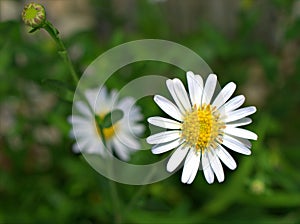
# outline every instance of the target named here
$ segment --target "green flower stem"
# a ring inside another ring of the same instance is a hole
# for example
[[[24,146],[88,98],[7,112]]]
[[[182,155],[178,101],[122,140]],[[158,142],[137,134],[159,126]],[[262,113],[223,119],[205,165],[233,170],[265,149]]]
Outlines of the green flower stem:
[[[139,189],[133,196],[129,202],[125,209],[125,213],[126,213],[130,212],[131,208],[132,210],[135,205],[136,205],[138,201],[141,197],[145,190],[148,185],[145,184],[141,186],[140,185]],[[156,170],[152,169],[145,178],[146,182],[151,179],[155,172],[155,171]]]
[[[121,202],[118,194],[116,182],[112,180],[108,180],[109,182],[110,193],[111,195],[114,212],[114,223],[118,224],[122,223],[122,217]],[[113,173],[114,171],[113,160],[110,160],[108,159],[109,164],[108,165],[109,172]],[[103,129],[102,131],[100,130],[102,136],[104,136],[103,133]],[[103,143],[107,149],[106,145],[106,143],[104,140]],[[105,139],[104,137],[101,139]]]
[[[58,46],[59,48],[59,54],[62,58],[64,62],[67,66],[70,72],[72,77],[75,84],[76,86],[79,80],[79,79],[76,73],[73,65],[63,42],[59,36],[59,32],[58,31],[49,21],[45,21],[43,28],[47,31],[54,40]]]
[[[109,180],[109,182],[110,192],[113,203],[115,213],[114,216],[114,223],[118,224],[122,223],[122,218],[121,205],[117,190],[117,187],[115,181],[111,180]]]
[[[122,218],[121,203],[120,199],[118,195],[117,187],[115,181],[111,180],[109,180],[109,184],[110,192],[114,209],[114,223],[118,224],[122,223]],[[98,125],[98,126],[103,144],[107,149],[107,143],[104,134],[103,120],[98,116],[95,116],[96,122]],[[114,172],[113,169],[113,161],[108,159],[107,161],[109,162],[108,166],[109,172]]]

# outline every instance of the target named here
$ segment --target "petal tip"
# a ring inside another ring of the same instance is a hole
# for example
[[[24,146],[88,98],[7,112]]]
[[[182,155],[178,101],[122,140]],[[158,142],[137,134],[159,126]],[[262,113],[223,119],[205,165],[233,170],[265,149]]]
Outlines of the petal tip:
[[[186,74],[188,76],[193,76],[195,74],[191,71],[187,71]]]
[[[210,74],[209,74],[208,78],[210,78],[217,79],[217,75],[213,73],[212,73]]]
[[[150,123],[151,123],[152,119],[152,117],[148,117],[150,118],[147,118],[147,122]]]

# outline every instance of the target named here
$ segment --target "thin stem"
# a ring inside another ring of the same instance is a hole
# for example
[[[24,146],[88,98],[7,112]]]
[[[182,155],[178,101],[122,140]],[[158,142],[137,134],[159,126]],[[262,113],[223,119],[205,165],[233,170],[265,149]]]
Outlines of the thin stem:
[[[139,190],[137,191],[128,204],[128,206],[126,208],[126,212],[129,212],[133,207],[134,206],[136,205],[141,196],[144,192],[146,188],[147,185],[142,185],[144,186],[140,186]]]
[[[122,215],[121,206],[121,202],[118,195],[117,187],[116,182],[112,180],[108,180],[109,182],[110,192],[114,209],[114,223],[118,224],[122,223]],[[107,160],[109,164],[108,168],[111,176],[113,176],[114,168],[113,160],[107,159]],[[107,149],[105,138],[103,132],[103,128],[100,128],[100,132],[103,137],[101,138],[104,139],[103,143]]]
[[[76,73],[72,62],[68,54],[65,46],[63,42],[59,36],[59,33],[57,29],[48,21],[46,21],[43,27],[46,30],[56,43],[59,49],[58,53],[62,58],[64,62],[67,66],[70,72],[72,77],[75,84],[76,86],[78,83],[79,79]],[[116,224],[122,223],[121,204],[120,200],[118,196],[117,187],[115,182],[111,180],[109,182],[110,191],[114,208],[114,220]],[[100,134],[104,145],[107,149],[106,139],[105,138],[103,129],[104,129],[98,119],[96,119],[97,123],[100,124],[99,127]],[[112,160],[109,169],[110,167],[110,172],[113,172],[113,165]],[[89,108],[93,111],[93,108]]]
[[[114,209],[114,223],[118,224],[122,223],[122,222],[121,203],[118,194],[117,187],[115,181],[111,180],[109,180],[109,184],[110,192]],[[103,144],[107,149],[107,144],[104,133],[104,129],[102,123],[103,122],[100,117],[96,115],[95,118],[98,128],[100,132],[100,136],[103,142]],[[113,168],[114,168],[113,164],[113,160],[107,159],[109,172],[111,176],[114,171]]]
[[[109,180],[109,184],[111,196],[113,203],[115,213],[114,216],[114,223],[118,224],[122,223],[121,205],[120,202],[118,194],[117,189],[116,183],[112,180]]]
[[[149,185],[144,184],[144,185],[139,188],[139,189],[132,198],[128,204],[125,210],[125,213],[129,212],[133,207],[134,206],[136,205],[138,200],[139,200],[141,196],[144,192],[146,188]],[[151,179],[153,175],[155,170],[153,168],[145,178],[146,182]]]
[[[54,40],[59,48],[58,54],[59,52],[59,54],[62,58],[64,62],[67,66],[70,72],[72,77],[75,84],[76,86],[79,80],[74,68],[73,64],[68,54],[65,46],[63,42],[59,36],[59,33],[57,29],[48,21],[46,21],[43,27],[50,35]]]

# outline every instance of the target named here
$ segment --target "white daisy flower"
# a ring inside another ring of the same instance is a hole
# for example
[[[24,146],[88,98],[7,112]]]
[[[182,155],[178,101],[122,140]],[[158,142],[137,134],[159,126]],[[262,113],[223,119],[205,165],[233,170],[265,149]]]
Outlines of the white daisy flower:
[[[224,173],[221,161],[229,168],[233,170],[237,167],[236,162],[228,152],[227,149],[246,155],[250,155],[251,142],[247,139],[257,140],[257,135],[250,131],[240,128],[240,126],[250,124],[252,120],[246,117],[256,112],[256,107],[251,106],[238,109],[244,102],[246,98],[242,95],[236,96],[229,100],[236,88],[236,84],[232,82],[228,83],[218,94],[213,100],[217,79],[216,74],[210,74],[204,84],[200,75],[196,75],[192,72],[187,72],[187,79],[189,94],[187,93],[183,84],[178,78],[166,80],[166,84],[175,104],[164,97],[159,95],[154,95],[154,100],[162,110],[175,120],[161,117],[149,117],[148,122],[156,126],[168,129],[166,131],[151,135],[147,138],[147,142],[154,145],[152,148],[152,154],[159,154],[177,148],[171,156],[167,164],[167,171],[173,172],[181,163],[185,159],[181,180],[184,183],[191,184],[196,176],[198,169],[203,169],[204,175],[209,184],[213,183],[215,174],[219,182],[224,181]]]
[[[101,137],[100,131],[95,119],[95,114],[102,118],[112,111],[118,109],[123,112],[123,117],[109,128],[104,128],[103,132],[109,152],[113,150],[119,158],[126,161],[130,159],[130,154],[140,148],[140,144],[136,136],[142,134],[144,130],[144,126],[138,123],[143,117],[138,106],[134,105],[135,101],[133,97],[126,97],[120,100],[117,97],[118,94],[116,90],[112,90],[110,94],[104,86],[101,90],[97,89],[90,89],[84,92],[87,101],[78,101],[74,102],[74,106],[73,115],[69,117],[69,122],[72,124],[73,128],[70,135],[77,140],[73,147],[73,151],[94,154],[99,154],[105,157],[109,154],[103,143]],[[94,112],[92,113],[90,108],[94,108]]]

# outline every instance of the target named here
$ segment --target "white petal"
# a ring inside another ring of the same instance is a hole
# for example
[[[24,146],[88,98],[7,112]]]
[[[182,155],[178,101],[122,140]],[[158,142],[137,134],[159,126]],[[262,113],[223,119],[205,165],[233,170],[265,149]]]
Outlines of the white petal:
[[[67,119],[69,123],[74,124],[78,124],[85,125],[86,123],[90,123],[92,122],[90,118],[83,117],[74,115],[70,116]]]
[[[247,139],[257,140],[258,137],[257,136],[255,133],[248,130],[239,128],[231,127],[226,127],[224,130],[224,132],[229,134],[235,136]]]
[[[116,107],[121,110],[128,112],[133,112],[133,109],[137,107],[135,105],[134,107],[135,99],[132,97],[125,97],[123,98],[118,102]],[[115,98],[117,96],[117,92],[116,94]]]
[[[200,164],[201,154],[198,154],[196,158],[198,159],[195,161],[195,164],[192,171],[191,170],[191,174],[187,182],[187,184],[191,184],[194,180],[197,174]]]
[[[185,110],[184,113],[185,111],[189,111],[191,110],[191,106],[189,98],[185,88],[181,81],[179,79],[175,78],[173,81],[173,85],[174,87],[175,93],[178,99],[182,105]]]
[[[188,110],[190,110],[190,106],[189,101],[185,102],[186,100],[184,96],[186,95],[187,96],[186,90],[185,90],[183,85],[181,81],[177,79],[171,80],[170,79],[166,81],[167,86],[170,93],[175,102],[182,114],[186,114],[184,113]],[[179,84],[175,84],[178,82],[179,82]],[[187,99],[188,101],[188,98]]]
[[[83,151],[83,152],[88,153],[95,154],[99,154],[103,156],[106,156],[107,154],[107,152],[103,144],[99,141],[93,141],[90,146]]]
[[[128,161],[130,158],[129,154],[130,150],[118,140],[117,139],[113,139],[112,141],[114,148],[114,149],[116,153],[119,157],[121,159],[125,161]]]
[[[118,91],[114,89],[112,90],[111,90],[110,94],[106,94],[108,95],[106,99],[105,99],[109,108],[110,112],[113,109],[115,109],[115,105],[117,102],[118,95]],[[124,107],[123,108],[125,109],[131,108],[134,103],[134,99],[131,97],[125,97],[121,99],[121,101],[117,104],[121,110],[123,109],[119,106],[123,103]],[[125,110],[125,111],[126,112],[128,110]]]
[[[131,124],[130,130],[132,130],[134,136],[135,135],[140,135],[144,132],[145,128],[145,126],[141,124]]]
[[[207,182],[210,184],[212,184],[214,181],[214,174],[209,162],[208,153],[207,155],[207,151],[206,149],[202,155],[202,166],[204,174],[205,177]]]
[[[249,155],[251,154],[251,150],[244,145],[243,143],[232,137],[227,135],[224,135],[222,144],[228,148],[232,150],[242,154]]]
[[[169,119],[161,117],[151,117],[147,119],[150,124],[160,127],[168,129],[181,129],[182,124],[176,121]]]
[[[231,155],[220,145],[216,148],[216,152],[218,156],[222,161],[229,169],[234,170],[237,166],[235,161]]]
[[[174,85],[172,80],[170,79],[169,78],[166,82],[167,87],[172,97],[175,102],[176,105],[181,112],[182,113],[186,112],[185,111],[185,110],[183,106],[177,97],[174,89]]]
[[[178,167],[185,157],[189,149],[188,147],[184,147],[184,144],[183,144],[174,151],[174,152],[171,156],[167,164],[167,170],[168,172],[172,172]]]
[[[88,102],[93,109],[95,108],[96,101],[99,90],[97,89],[90,89],[86,91],[85,92],[85,96],[88,101]],[[106,89],[104,88],[105,90],[103,91],[106,91]]]
[[[85,137],[92,136],[97,136],[97,133],[96,128],[95,128],[90,124],[89,123],[82,125],[77,125],[79,124],[74,125],[72,130],[71,131],[71,135],[75,137],[79,137],[81,136]]]
[[[210,74],[207,79],[204,88],[202,98],[202,105],[205,104],[210,104],[211,99],[214,93],[217,81],[217,76],[214,74]]]
[[[92,116],[92,113],[87,105],[81,101],[79,101],[75,102],[75,104],[76,110],[77,108],[79,112],[84,115],[89,117]]]
[[[200,162],[200,154],[198,154],[194,151],[196,150],[191,149],[189,152],[185,161],[183,170],[181,178],[182,183],[191,183],[194,179],[198,170]]]
[[[80,149],[83,149],[89,146],[92,142],[93,141],[95,141],[91,138],[78,138],[76,139],[77,143],[78,144]]]
[[[229,123],[226,123],[226,126],[229,127],[237,127],[247,125],[251,123],[252,123],[252,119],[247,117],[243,118]]]
[[[256,107],[252,106],[250,106],[248,107],[243,108],[236,110],[227,112],[225,116],[222,116],[222,120],[227,123],[228,122],[235,121],[245,117],[252,114],[256,112]]]
[[[217,110],[220,106],[221,106],[231,97],[234,92],[236,88],[236,84],[232,82],[230,82],[222,89],[214,101],[213,100],[212,106],[215,106]]]
[[[247,139],[242,138],[234,136],[230,136],[232,137],[239,141],[243,144],[248,148],[250,149],[252,147],[252,143]]]
[[[171,142],[160,144],[153,146],[152,151],[153,154],[158,154],[166,152],[179,146],[183,141],[181,139],[177,139],[177,140]]]
[[[164,97],[159,95],[155,95],[157,96],[154,96],[154,100],[161,109],[170,116],[177,120],[182,121],[182,115],[177,107],[170,101]]]
[[[125,109],[129,112],[127,112],[128,116],[131,121],[139,121],[143,119],[143,114],[142,116],[141,109],[138,107],[133,105],[131,108]]]
[[[81,151],[77,142],[75,142],[72,148],[72,151],[75,153],[79,153]]]
[[[129,133],[123,131],[120,131],[116,132],[114,137],[118,138],[120,142],[121,142],[126,146],[129,148],[134,149],[138,149],[140,148],[140,144],[138,140],[137,140]]]
[[[194,73],[190,71],[188,71],[187,74],[187,78],[189,93],[192,106],[196,105],[198,107],[201,103],[201,99],[203,88],[203,81],[200,75],[194,75]]]
[[[91,142],[91,139],[87,138],[83,138],[79,139],[80,138],[76,139],[76,142],[73,147],[74,152],[84,152],[86,148],[88,148],[91,144],[92,140]]]
[[[245,97],[242,95],[238,95],[227,102],[222,106],[221,106],[219,110],[224,113],[235,110],[236,109],[241,106],[244,102],[245,101]]]
[[[216,155],[214,151],[210,150],[209,149],[208,154],[209,160],[212,168],[219,182],[223,182],[224,180],[224,173],[222,165],[217,155]]]
[[[174,140],[180,138],[181,134],[181,131],[164,131],[166,132],[162,132],[155,134],[154,134],[150,136],[146,139],[147,143],[152,144],[159,144],[169,142]]]

